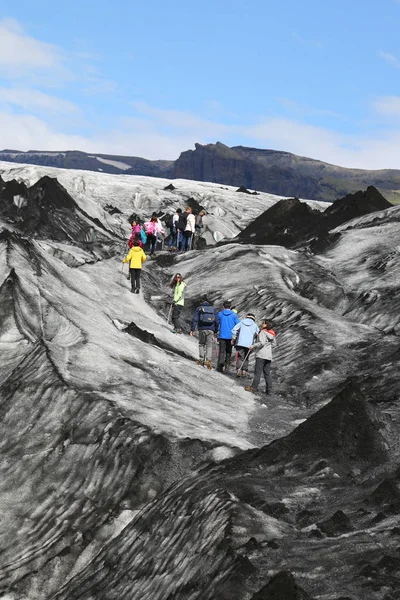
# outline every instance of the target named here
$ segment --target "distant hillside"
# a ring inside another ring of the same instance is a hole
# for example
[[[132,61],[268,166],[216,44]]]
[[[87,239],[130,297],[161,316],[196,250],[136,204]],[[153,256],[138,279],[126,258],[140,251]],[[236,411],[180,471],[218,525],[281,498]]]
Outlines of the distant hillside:
[[[88,170],[113,174],[121,174],[140,175],[158,177],[170,177],[174,161],[153,161],[137,157],[121,156],[102,154],[90,154],[79,151],[61,151],[57,152],[43,151],[34,151],[22,152],[15,150],[6,150],[0,151],[0,160],[19,163],[70,169]]]
[[[195,144],[195,150],[183,151],[176,161],[149,160],[138,157],[92,154],[76,151],[54,152],[4,150],[0,152],[0,160],[70,169],[80,169],[115,174],[142,175],[175,179],[179,178],[211,182],[253,189],[279,195],[333,201],[346,195],[373,185],[392,203],[400,203],[400,170],[367,170],[343,168],[316,160],[281,151],[256,149],[239,146],[230,148],[218,142],[214,144]]]

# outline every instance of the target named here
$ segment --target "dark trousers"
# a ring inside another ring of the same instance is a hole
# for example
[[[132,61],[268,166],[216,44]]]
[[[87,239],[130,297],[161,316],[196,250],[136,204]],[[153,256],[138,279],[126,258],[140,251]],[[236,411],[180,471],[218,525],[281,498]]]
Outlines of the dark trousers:
[[[171,319],[174,326],[176,330],[181,331],[182,329],[180,321],[180,317],[183,307],[182,305],[178,305],[174,304],[173,307]]]
[[[152,234],[147,234],[147,241],[149,249],[150,254],[152,254],[155,252],[157,243],[157,236]]]
[[[248,347],[238,346],[237,345],[236,349],[238,353],[238,363],[237,367],[242,369],[243,371],[247,371],[248,369],[250,352]]]
[[[253,377],[252,388],[257,389],[260,382],[261,377],[262,373],[264,376],[266,387],[266,393],[270,393],[272,390],[272,380],[270,371],[271,369],[271,360],[260,358],[256,358],[255,366],[254,379]]]
[[[177,230],[177,244],[178,250],[183,250],[184,248],[185,241],[184,232],[180,230]]]
[[[176,247],[177,245],[177,233],[175,227],[171,227],[170,230],[170,236],[168,245],[171,249],[171,247]]]
[[[217,366],[222,366],[230,363],[232,354],[232,346],[231,339],[219,339],[218,358]]]
[[[130,272],[131,286],[131,290],[140,289],[140,283],[141,269],[139,268],[130,268],[129,270]]]
[[[184,234],[184,245],[183,249],[186,251],[191,249],[192,234],[193,233],[189,231],[185,231]]]

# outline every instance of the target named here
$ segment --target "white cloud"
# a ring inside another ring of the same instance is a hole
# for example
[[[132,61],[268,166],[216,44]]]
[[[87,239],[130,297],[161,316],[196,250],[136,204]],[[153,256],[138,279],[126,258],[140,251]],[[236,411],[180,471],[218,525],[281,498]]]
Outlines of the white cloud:
[[[212,136],[217,137],[228,134],[231,130],[231,126],[227,125],[202,118],[188,111],[182,111],[166,109],[161,109],[149,106],[146,102],[137,102],[132,105],[142,115],[149,118],[154,124],[163,129],[171,129],[184,130],[202,139]]]
[[[397,68],[400,68],[400,62],[393,54],[381,51],[380,52],[379,50],[378,55],[379,56],[389,64]]]
[[[312,115],[324,116],[343,119],[342,115],[336,112],[329,109],[321,109],[312,107],[298,102],[298,101],[288,98],[282,97],[278,97],[277,100],[288,112],[293,114],[299,117],[311,116]]]
[[[55,150],[78,149],[88,145],[88,140],[82,136],[65,134],[53,131],[44,121],[36,117],[29,115],[15,115],[8,112],[0,112],[0,127],[2,148],[10,148],[20,150],[28,150],[33,149],[42,150]],[[94,146],[88,151],[94,151]]]
[[[345,134],[328,129],[290,120],[270,118],[262,120],[258,125],[242,128],[242,132],[249,140],[256,140],[259,146],[288,151],[293,153],[350,168],[373,169],[400,168],[400,130],[379,130],[376,134],[364,135]]]
[[[28,110],[51,111],[63,113],[75,113],[79,112],[79,108],[71,102],[51,95],[46,94],[38,90],[20,87],[22,88],[0,88],[0,102],[16,106]]]
[[[0,73],[11,78],[18,78],[30,75],[32,68],[36,71],[52,71],[56,70],[60,71],[64,71],[63,62],[64,58],[60,49],[53,45],[39,41],[28,35],[24,32],[19,24],[14,19],[4,19],[0,21]]]
[[[103,153],[133,155],[156,159],[173,159],[178,157],[181,151],[193,146],[193,139],[190,135],[178,134],[166,135],[158,131],[155,125],[146,120],[136,119],[125,119],[114,129],[97,133],[91,136],[85,136],[60,132],[38,117],[30,115],[16,115],[9,112],[0,112],[1,148],[9,148],[26,151],[33,149],[47,151],[78,150],[94,153]]]
[[[376,111],[380,114],[386,116],[400,118],[400,97],[394,96],[385,96],[379,98],[374,102],[373,106]]]

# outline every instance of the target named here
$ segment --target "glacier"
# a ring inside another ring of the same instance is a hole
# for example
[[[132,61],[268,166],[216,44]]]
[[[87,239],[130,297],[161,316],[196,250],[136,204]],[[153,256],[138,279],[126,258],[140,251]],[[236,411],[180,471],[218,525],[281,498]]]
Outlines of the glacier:
[[[0,599],[216,599],[287,598],[395,600],[400,584],[400,474],[399,463],[400,339],[399,206],[352,219],[330,231],[331,240],[321,252],[236,242],[236,235],[282,198],[267,194],[249,195],[215,184],[176,180],[172,191],[165,190],[168,180],[0,163],[0,404],[1,408],[0,463]],[[206,292],[216,306],[231,298],[241,317],[249,311],[272,319],[279,338],[273,365],[274,394],[268,400],[245,392],[243,383],[232,376],[202,369],[195,362],[198,352],[195,338],[174,335],[167,323],[170,278],[179,270],[187,282],[184,324],[186,333],[199,298]],[[164,251],[144,264],[142,294],[132,296],[123,266],[131,212],[147,217],[152,211],[171,212],[192,198],[206,208],[205,227],[206,250],[174,255]],[[18,208],[12,200],[16,193],[27,196],[27,206]],[[313,209],[323,211],[327,204],[304,199]]]

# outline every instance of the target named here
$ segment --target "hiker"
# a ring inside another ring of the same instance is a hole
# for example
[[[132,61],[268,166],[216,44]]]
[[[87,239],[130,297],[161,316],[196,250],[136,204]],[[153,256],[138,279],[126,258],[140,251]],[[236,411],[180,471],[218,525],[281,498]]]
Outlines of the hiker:
[[[170,232],[169,244],[168,242],[169,251],[174,251],[178,249],[178,241],[177,239],[178,235],[177,224],[179,220],[179,217],[182,212],[182,209],[178,208],[173,216],[172,215],[169,221],[165,220],[166,226],[170,227],[169,228]]]
[[[197,363],[208,368],[210,371],[212,368],[212,356],[213,340],[219,325],[218,314],[209,301],[205,294],[201,299],[201,303],[196,309],[192,321],[190,335],[193,336],[197,325],[199,332],[199,359]]]
[[[231,364],[232,350],[232,345],[231,341],[232,337],[232,330],[235,325],[239,323],[239,319],[236,313],[231,308],[231,302],[226,300],[223,304],[223,309],[218,314],[219,325],[218,338],[219,346],[218,350],[217,371],[223,372],[224,366],[227,372]]]
[[[178,334],[182,334],[182,329],[180,321],[180,317],[184,304],[184,291],[187,284],[184,282],[181,274],[177,273],[172,280],[169,287],[173,290],[173,297],[172,306],[173,306],[171,319],[174,326],[173,333]]]
[[[177,230],[177,241],[178,251],[180,251],[184,249],[185,238],[184,234],[187,223],[187,220],[188,214],[185,210],[183,213],[181,209],[177,209],[180,211],[179,214],[178,221],[176,226]]]
[[[195,249],[199,249],[199,238],[201,237],[202,231],[204,227],[203,222],[203,218],[206,214],[204,210],[201,210],[197,216],[195,218],[195,230],[193,244],[193,248]]]
[[[248,369],[249,357],[254,342],[254,338],[260,331],[258,326],[255,322],[255,315],[249,312],[246,317],[239,322],[232,330],[232,345],[235,345],[238,353],[238,358],[240,366],[237,371],[236,376],[239,377],[246,377]]]
[[[195,231],[195,217],[192,213],[192,209],[188,206],[185,211],[187,215],[186,222],[184,233],[184,246],[182,250],[187,251],[191,249],[192,237]]]
[[[139,294],[140,288],[140,280],[142,265],[145,261],[147,257],[143,250],[139,244],[139,240],[136,239],[133,243],[133,247],[129,251],[128,255],[126,257],[122,262],[124,263],[129,262],[129,271],[131,283],[131,293]]]
[[[271,364],[272,360],[272,349],[276,344],[276,334],[272,327],[272,323],[266,319],[263,319],[258,340],[250,349],[256,352],[255,372],[251,385],[245,387],[245,390],[256,394],[262,373],[264,376],[266,387],[265,393],[268,395],[272,392]]]
[[[147,240],[149,244],[149,249],[151,257],[155,256],[155,252],[157,244],[159,234],[164,234],[164,231],[158,218],[156,213],[153,213],[150,221],[145,222],[144,225],[145,231],[147,236]]]
[[[138,219],[137,220],[133,220],[131,223],[131,235],[128,244],[129,248],[133,247],[133,243],[135,239],[138,239],[140,243],[139,244],[142,249],[147,240],[147,237],[145,232]]]

